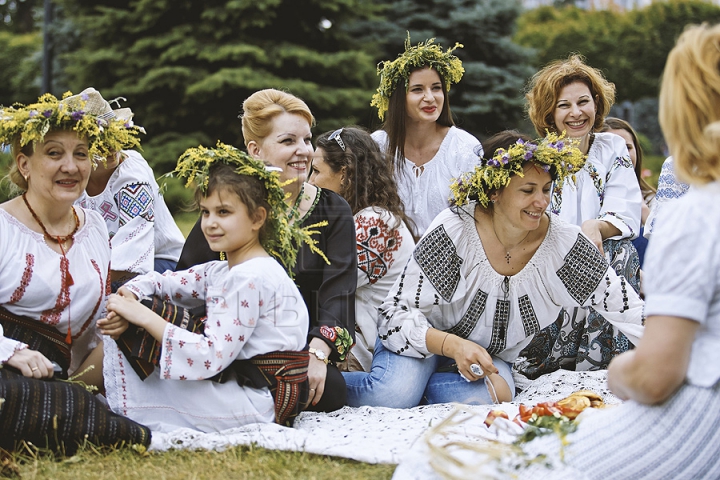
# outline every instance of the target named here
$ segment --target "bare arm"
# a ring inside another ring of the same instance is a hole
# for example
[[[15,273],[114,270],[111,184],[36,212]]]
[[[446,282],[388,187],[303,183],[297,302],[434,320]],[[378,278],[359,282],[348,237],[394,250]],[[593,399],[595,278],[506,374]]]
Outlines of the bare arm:
[[[636,349],[618,356],[609,364],[608,383],[612,391],[622,399],[630,399],[646,404],[658,404],[666,400],[681,386],[685,379],[689,363],[692,344],[699,326],[697,322],[685,318],[664,316],[651,316],[646,321],[644,334]]]

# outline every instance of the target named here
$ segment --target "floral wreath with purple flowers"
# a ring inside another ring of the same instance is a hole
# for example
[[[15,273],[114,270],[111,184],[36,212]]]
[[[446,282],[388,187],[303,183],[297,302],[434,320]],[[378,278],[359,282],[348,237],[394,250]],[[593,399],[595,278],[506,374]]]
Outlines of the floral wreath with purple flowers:
[[[53,130],[71,130],[76,132],[80,138],[86,138],[88,142],[89,154],[94,163],[98,160],[105,162],[110,155],[125,149],[139,148],[140,144],[138,133],[144,133],[143,127],[136,126],[130,121],[117,118],[106,118],[86,112],[87,94],[82,94],[69,100],[73,93],[67,92],[60,101],[50,93],[41,96],[36,103],[25,105],[17,103],[9,107],[0,107],[0,144],[21,148],[27,145],[42,142],[46,134]]]
[[[454,179],[450,187],[451,191],[450,203],[459,206],[467,204],[470,200],[476,200],[486,209],[490,203],[489,194],[508,185],[513,175],[524,176],[523,166],[530,161],[546,172],[552,172],[555,176],[555,185],[561,189],[566,178],[570,177],[575,181],[575,175],[584,165],[587,157],[578,148],[578,140],[568,138],[563,134],[548,133],[546,137],[538,141],[525,141],[521,139],[507,149],[500,148],[496,150],[492,158],[488,160],[481,159],[481,165],[476,167],[473,171],[462,174],[459,178]]]

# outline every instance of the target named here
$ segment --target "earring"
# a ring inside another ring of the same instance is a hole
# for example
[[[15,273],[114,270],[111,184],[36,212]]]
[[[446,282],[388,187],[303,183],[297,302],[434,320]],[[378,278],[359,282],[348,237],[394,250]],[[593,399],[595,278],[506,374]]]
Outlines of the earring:
[[[492,201],[491,199],[491,203],[495,204],[496,202],[497,201],[493,199]]]

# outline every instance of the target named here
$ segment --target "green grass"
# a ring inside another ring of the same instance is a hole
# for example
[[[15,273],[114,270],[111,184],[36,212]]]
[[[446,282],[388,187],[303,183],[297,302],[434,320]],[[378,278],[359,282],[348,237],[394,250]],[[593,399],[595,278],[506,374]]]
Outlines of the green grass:
[[[58,460],[49,456],[27,455],[13,455],[0,460],[0,476],[27,479],[78,480],[131,479],[166,479],[170,480],[231,478],[236,479],[275,479],[279,480],[296,479],[371,479],[376,480],[389,479],[395,469],[395,465],[372,465],[341,458],[313,455],[304,453],[276,451],[253,447],[237,447],[222,451],[175,451],[141,454],[125,448],[104,453],[88,449],[72,457]]]

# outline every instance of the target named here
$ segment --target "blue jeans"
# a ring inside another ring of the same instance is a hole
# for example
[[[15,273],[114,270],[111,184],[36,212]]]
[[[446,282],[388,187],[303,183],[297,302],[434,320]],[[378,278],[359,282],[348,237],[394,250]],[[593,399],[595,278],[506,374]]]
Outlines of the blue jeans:
[[[484,381],[467,382],[456,372],[447,372],[437,371],[451,366],[455,362],[451,358],[435,355],[423,359],[399,355],[387,350],[378,338],[376,344],[370,372],[343,372],[347,386],[347,404],[356,407],[364,405],[397,408],[409,408],[424,404],[456,402],[467,404],[493,404]],[[494,356],[492,361],[509,386],[512,393],[515,389],[510,364]]]

